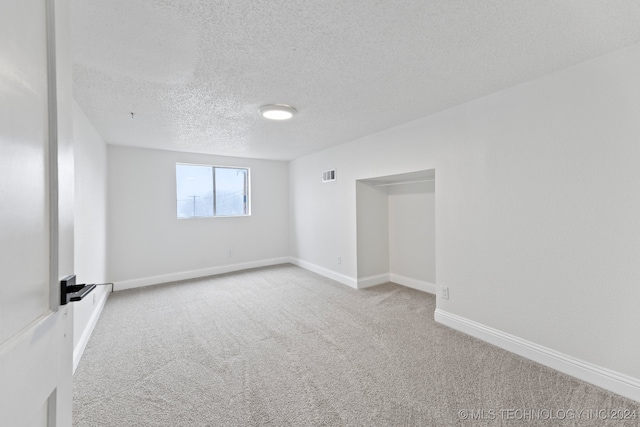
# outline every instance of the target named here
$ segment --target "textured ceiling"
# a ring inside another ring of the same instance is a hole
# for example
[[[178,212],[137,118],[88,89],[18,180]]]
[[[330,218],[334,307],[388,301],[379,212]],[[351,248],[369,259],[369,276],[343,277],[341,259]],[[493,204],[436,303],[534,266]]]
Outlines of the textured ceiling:
[[[106,141],[113,144],[244,157],[287,160],[419,118],[615,50],[640,42],[640,3],[636,0],[377,0],[373,1],[331,0],[72,0],[72,49],[75,98]],[[300,112],[289,122],[266,121],[257,114],[259,106],[269,103],[285,103],[295,106]]]

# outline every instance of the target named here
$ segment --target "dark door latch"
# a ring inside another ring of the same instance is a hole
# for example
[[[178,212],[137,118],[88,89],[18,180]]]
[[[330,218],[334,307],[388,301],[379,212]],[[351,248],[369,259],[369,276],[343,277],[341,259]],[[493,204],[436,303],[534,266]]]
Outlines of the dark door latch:
[[[76,301],[80,301],[94,289],[96,288],[96,284],[82,284],[76,285],[76,275],[69,275],[61,280],[60,299],[60,305],[65,305],[70,302]]]

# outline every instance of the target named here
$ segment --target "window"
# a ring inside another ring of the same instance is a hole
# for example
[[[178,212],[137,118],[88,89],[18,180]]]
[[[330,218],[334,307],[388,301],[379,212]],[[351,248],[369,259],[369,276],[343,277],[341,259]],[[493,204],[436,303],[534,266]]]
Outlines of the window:
[[[191,218],[221,216],[242,216],[249,215],[249,169],[187,164],[176,164],[176,184],[177,218]]]

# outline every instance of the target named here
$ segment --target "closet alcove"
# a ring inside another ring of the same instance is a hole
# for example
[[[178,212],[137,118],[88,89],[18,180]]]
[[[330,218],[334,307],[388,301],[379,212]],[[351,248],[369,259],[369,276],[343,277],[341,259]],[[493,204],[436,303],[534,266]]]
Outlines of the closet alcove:
[[[435,169],[356,180],[357,238],[357,260],[358,288],[364,288],[389,281],[431,293],[436,292],[435,233]]]

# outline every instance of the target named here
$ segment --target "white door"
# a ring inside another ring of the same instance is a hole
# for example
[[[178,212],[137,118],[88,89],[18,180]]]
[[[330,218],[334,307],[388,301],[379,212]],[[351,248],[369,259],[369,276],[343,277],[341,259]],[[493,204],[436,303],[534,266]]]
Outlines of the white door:
[[[71,173],[58,165],[67,155],[68,134],[61,138],[61,132],[67,132],[67,123],[60,123],[58,116],[60,76],[55,75],[61,70],[56,64],[54,9],[59,7],[55,0],[0,0],[0,425],[9,427],[28,426],[49,426],[66,427],[71,425],[72,315],[69,305],[59,306],[59,277],[73,273],[59,268],[72,269],[73,248],[68,246],[73,220],[65,207],[59,208],[58,202],[74,197],[66,177]],[[68,97],[68,88],[64,85],[63,99]],[[61,114],[67,121],[68,111]]]

